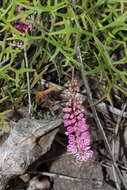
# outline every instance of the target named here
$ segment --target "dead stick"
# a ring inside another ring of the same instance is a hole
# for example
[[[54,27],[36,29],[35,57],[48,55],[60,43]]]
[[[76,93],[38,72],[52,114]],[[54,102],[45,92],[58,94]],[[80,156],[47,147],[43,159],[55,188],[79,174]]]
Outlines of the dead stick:
[[[104,131],[101,123],[99,118],[95,107],[91,107],[96,122],[98,127],[102,134],[105,142],[106,147],[112,159],[114,168],[115,168],[115,170],[117,173],[120,179],[124,186],[125,190],[126,189],[125,187],[127,187],[127,185],[123,178],[123,176],[122,176],[120,171],[117,165],[111,150],[109,143]],[[77,56],[81,64],[81,72],[85,87],[86,87],[88,98],[89,104],[93,104],[94,103],[93,100],[91,90],[90,90],[87,78],[85,74],[83,63],[82,57],[81,55],[80,48],[78,45],[77,50]]]
[[[32,108],[31,99],[31,94],[30,85],[30,81],[29,72],[27,71],[26,73],[27,81],[28,95],[29,111],[28,110],[29,116],[30,118],[31,116],[31,106]],[[29,67],[28,66],[28,62],[27,53],[25,49],[24,52],[24,57],[26,65],[27,70]]]
[[[40,172],[36,171],[38,172],[29,172],[33,174],[34,174],[38,175],[36,174],[45,175],[51,177],[58,177],[62,179],[74,181],[80,182],[83,181],[88,182],[89,181],[96,182],[96,184],[103,185],[103,181],[101,180],[97,180],[93,178],[80,178],[72,176],[70,176],[63,174],[52,172]]]

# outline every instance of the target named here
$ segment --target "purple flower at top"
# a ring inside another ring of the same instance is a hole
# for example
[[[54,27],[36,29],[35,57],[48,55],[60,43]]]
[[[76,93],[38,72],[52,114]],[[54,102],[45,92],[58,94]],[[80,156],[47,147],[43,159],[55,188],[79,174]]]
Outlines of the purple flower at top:
[[[22,19],[18,19],[13,22],[13,26],[19,31],[21,32],[24,37],[26,31],[33,31],[34,30],[33,23],[29,22],[27,22],[32,20],[33,19],[29,16],[25,18],[24,19],[24,20],[28,20],[26,23],[26,21],[22,21]],[[23,11],[28,10],[24,8],[19,5],[17,5],[16,8],[15,13],[16,15],[20,14],[21,10],[25,10]]]
[[[23,22],[19,19],[18,18],[15,22],[14,20],[14,27],[19,31],[23,33],[26,31],[29,31],[27,30],[32,31],[33,29],[33,24],[28,22]],[[29,20],[31,20],[30,18]]]

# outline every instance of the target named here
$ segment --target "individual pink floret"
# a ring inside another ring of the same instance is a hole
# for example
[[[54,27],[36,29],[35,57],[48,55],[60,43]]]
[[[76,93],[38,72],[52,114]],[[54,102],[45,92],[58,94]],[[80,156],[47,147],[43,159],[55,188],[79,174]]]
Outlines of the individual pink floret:
[[[65,109],[64,107],[62,111],[65,112],[71,112],[72,110],[72,108],[65,107]]]
[[[68,119],[70,116],[71,115],[67,113],[65,114],[64,115],[64,119]]]

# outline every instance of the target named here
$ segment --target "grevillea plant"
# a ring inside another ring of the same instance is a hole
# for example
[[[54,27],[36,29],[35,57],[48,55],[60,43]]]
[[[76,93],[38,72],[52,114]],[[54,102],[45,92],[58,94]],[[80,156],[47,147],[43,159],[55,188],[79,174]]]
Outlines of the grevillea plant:
[[[90,145],[91,141],[90,138],[90,134],[88,130],[88,126],[84,115],[82,112],[82,99],[76,95],[79,91],[79,87],[80,88],[78,84],[79,84],[77,79],[73,79],[69,84],[68,89],[66,94],[67,100],[63,109],[64,115],[64,125],[66,128],[65,136],[66,134],[68,138],[68,140],[67,151],[71,153],[75,156],[77,165],[80,166],[81,166],[81,164],[91,158],[92,158],[93,154],[93,152],[91,149]]]

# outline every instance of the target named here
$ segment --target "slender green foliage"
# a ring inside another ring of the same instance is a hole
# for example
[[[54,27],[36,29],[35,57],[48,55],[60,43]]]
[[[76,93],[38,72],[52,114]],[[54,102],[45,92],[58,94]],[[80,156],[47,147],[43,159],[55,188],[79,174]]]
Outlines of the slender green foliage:
[[[76,46],[80,45],[84,66],[85,66],[87,75],[94,75],[98,81],[105,79],[106,81],[106,86],[107,90],[104,90],[104,97],[109,97],[113,86],[126,95],[127,95],[127,88],[126,90],[127,78],[126,66],[127,60],[127,48],[126,44],[127,40],[127,3],[123,0],[83,0],[81,1],[77,0],[74,7],[72,4],[71,0],[43,0],[45,1],[37,0],[4,0],[0,2],[0,77],[1,81],[0,86],[1,89],[0,94],[0,100],[7,97],[4,101],[13,101],[20,96],[27,94],[27,88],[25,74],[26,72],[30,72],[30,83],[36,80],[36,76],[44,70],[45,70],[45,65],[51,63],[57,71],[58,76],[61,77],[66,74],[66,68],[72,66],[79,70],[82,63],[79,63],[76,57]],[[31,15],[32,20],[27,20],[24,22],[31,22],[34,26],[34,30],[26,33],[24,37],[14,26],[13,23],[16,19],[26,20],[24,19]],[[23,52],[25,48],[28,52],[29,69],[25,67]],[[14,14],[17,4],[27,9],[22,11],[18,15]],[[22,46],[20,48],[16,48],[13,44],[14,41],[18,42],[22,42]]]

